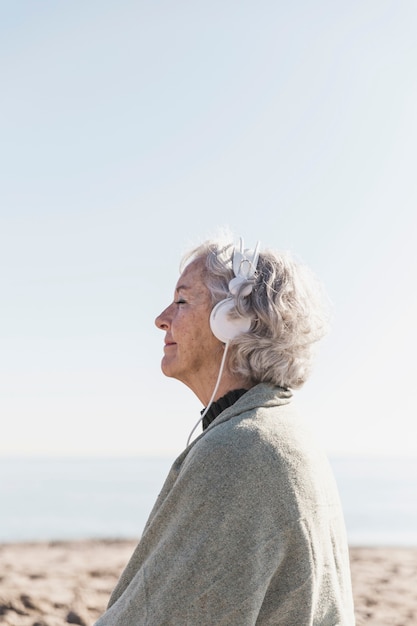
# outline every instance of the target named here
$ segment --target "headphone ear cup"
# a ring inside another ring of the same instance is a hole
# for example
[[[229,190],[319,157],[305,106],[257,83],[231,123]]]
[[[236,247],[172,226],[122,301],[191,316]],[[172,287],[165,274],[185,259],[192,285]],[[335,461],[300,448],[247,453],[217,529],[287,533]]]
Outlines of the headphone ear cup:
[[[251,324],[251,318],[245,317],[230,318],[229,315],[231,311],[235,308],[235,303],[233,298],[226,298],[215,305],[210,314],[210,326],[213,333],[221,342],[226,343],[241,334],[249,331]]]

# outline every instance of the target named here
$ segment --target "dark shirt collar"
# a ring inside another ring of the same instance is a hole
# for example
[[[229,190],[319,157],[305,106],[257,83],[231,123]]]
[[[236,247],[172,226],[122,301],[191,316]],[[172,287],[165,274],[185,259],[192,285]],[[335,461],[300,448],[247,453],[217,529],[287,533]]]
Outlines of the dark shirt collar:
[[[237,389],[229,392],[216,401],[211,404],[209,409],[203,419],[202,425],[204,431],[218,415],[226,409],[233,405],[240,397],[246,393],[247,389]],[[201,413],[205,412],[203,410]]]

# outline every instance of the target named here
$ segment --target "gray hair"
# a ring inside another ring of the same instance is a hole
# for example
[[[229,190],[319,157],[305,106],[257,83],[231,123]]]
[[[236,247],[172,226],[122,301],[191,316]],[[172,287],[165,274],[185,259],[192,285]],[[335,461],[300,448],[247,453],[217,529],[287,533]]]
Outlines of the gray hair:
[[[312,272],[303,264],[297,261],[287,252],[276,252],[265,250],[260,252],[256,273],[252,281],[252,291],[249,296],[242,295],[242,287],[236,297],[236,314],[252,316],[253,321],[249,332],[241,334],[230,342],[228,360],[229,369],[252,383],[266,382],[286,388],[300,388],[307,379],[311,371],[315,344],[325,335],[328,325],[328,306],[323,288]],[[224,243],[220,240],[207,240],[185,255],[181,263],[182,268],[194,261],[203,262],[205,283],[211,294],[213,306],[229,295],[228,283],[234,276],[232,265],[234,243]]]

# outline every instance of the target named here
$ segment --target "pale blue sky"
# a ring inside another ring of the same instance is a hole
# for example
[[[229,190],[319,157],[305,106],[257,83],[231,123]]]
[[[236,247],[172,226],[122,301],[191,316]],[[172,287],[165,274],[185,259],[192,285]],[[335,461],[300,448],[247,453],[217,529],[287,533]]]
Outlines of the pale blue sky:
[[[155,317],[171,299],[182,251],[226,225],[252,245],[259,239],[265,246],[290,250],[317,271],[333,301],[334,328],[322,347],[312,379],[295,397],[329,453],[417,453],[415,430],[417,398],[415,375],[417,296],[416,210],[417,4],[410,1],[227,2],[42,1],[0,2],[1,115],[0,120],[0,374],[1,454],[127,454],[181,451],[202,406],[186,387],[160,374],[163,334],[152,325]]]

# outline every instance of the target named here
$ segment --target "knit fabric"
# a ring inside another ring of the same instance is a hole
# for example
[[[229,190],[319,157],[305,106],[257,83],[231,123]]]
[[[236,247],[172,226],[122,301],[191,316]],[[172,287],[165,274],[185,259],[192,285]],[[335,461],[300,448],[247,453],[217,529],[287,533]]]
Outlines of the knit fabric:
[[[108,609],[97,622],[99,626],[354,626],[354,618],[347,541],[337,489],[327,460],[292,406],[291,393],[264,383],[252,388],[214,420],[209,426],[175,461],[150,515],[139,543],[111,596]]]
[[[218,415],[222,412],[228,408],[242,396],[248,390],[244,389],[237,389],[229,392],[220,398],[216,401],[212,403],[204,417],[202,423],[204,431]],[[203,409],[201,413],[203,414],[205,409]]]

